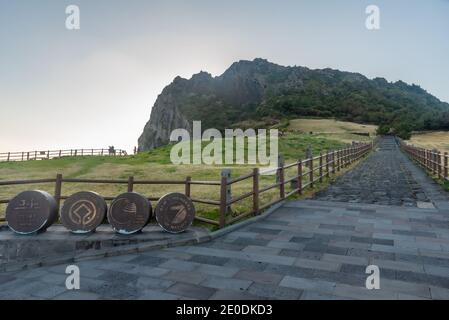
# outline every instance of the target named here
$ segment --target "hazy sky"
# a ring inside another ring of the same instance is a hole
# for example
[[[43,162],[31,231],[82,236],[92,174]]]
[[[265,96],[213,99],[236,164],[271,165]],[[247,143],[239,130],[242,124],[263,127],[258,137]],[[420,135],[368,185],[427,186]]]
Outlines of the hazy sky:
[[[218,76],[234,61],[259,57],[284,65],[299,65],[315,68],[329,67],[349,71],[359,72],[371,78],[379,76],[391,81],[401,80],[418,84],[444,101],[449,101],[449,0],[370,0],[316,0],[310,1],[288,0],[186,0],[182,1],[160,0],[39,0],[0,0],[0,151],[22,151],[38,149],[81,148],[104,147],[110,145],[130,150],[136,145],[157,96],[177,75],[188,78],[202,69]],[[65,28],[66,7],[71,4],[79,5],[81,13],[81,30],[70,31]],[[381,12],[381,30],[367,31],[365,8],[371,4],[379,5]]]

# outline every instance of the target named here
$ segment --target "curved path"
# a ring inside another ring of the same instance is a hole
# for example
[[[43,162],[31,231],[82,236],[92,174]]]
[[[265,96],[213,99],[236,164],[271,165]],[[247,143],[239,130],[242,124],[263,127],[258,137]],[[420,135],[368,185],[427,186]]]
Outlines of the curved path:
[[[449,209],[447,197],[424,173],[399,151],[392,138],[386,138],[379,144],[379,149],[352,171],[339,179],[336,184],[317,195],[315,200],[287,202],[267,217],[206,244],[174,248],[77,263],[81,273],[81,290],[68,292],[65,287],[65,265],[47,267],[15,273],[0,274],[0,298],[87,299],[119,298],[128,299],[449,299]],[[377,265],[380,269],[380,290],[369,290],[364,286],[367,276],[365,272],[367,265]]]

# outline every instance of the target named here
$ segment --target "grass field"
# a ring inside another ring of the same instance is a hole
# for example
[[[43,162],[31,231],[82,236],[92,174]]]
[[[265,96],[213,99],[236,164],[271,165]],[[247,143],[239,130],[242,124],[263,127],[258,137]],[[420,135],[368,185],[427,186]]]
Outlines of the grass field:
[[[437,149],[443,152],[449,152],[449,132],[441,131],[437,131],[435,132],[431,132],[419,133],[413,134],[409,142],[414,145],[422,148],[431,149]]]
[[[296,119],[294,120],[290,120],[290,124],[287,130],[295,132],[306,133],[318,136],[335,139],[345,143],[350,143],[353,141],[368,141],[376,135],[377,126],[373,125],[364,125],[351,122],[339,121],[332,119]],[[360,133],[370,134],[371,137],[360,135]]]
[[[58,172],[69,178],[104,179],[126,179],[132,175],[137,180],[184,180],[188,175],[194,180],[220,180],[220,171],[225,168],[231,168],[233,177],[237,177],[251,172],[254,165],[235,165],[229,166],[207,165],[173,165],[170,160],[170,154],[171,146],[166,146],[154,150],[136,155],[118,158],[104,157],[82,157],[11,163],[0,163],[0,181],[48,178],[54,178]],[[345,142],[337,137],[322,135],[313,135],[296,132],[288,132],[285,136],[281,137],[279,143],[279,152],[284,155],[285,163],[292,163],[304,157],[306,149],[310,146],[313,151],[314,155],[331,150],[339,149],[345,147]],[[70,195],[78,191],[87,190],[95,191],[106,197],[112,197],[126,191],[126,185],[99,184],[92,185],[69,183],[63,185],[63,195]],[[54,193],[54,184],[38,184],[40,185],[12,186],[0,186],[0,199],[6,199],[11,198],[21,191],[37,189]],[[159,197],[169,192],[184,192],[184,186],[162,185],[146,185],[144,186],[136,186],[135,191],[151,197]],[[219,200],[219,186],[192,186],[191,197],[199,199]],[[218,207],[208,205],[196,204],[198,215],[204,217],[216,219],[218,215]],[[232,186],[232,195],[236,197],[250,191],[252,187],[252,180],[248,179]],[[238,214],[249,211],[253,200],[249,198],[233,206],[234,213]],[[278,197],[279,193],[278,188],[263,194],[261,199],[262,205],[271,201]],[[275,183],[275,175],[270,176],[262,176],[260,188]],[[286,178],[293,177],[296,173],[296,167],[286,170]],[[6,205],[0,205],[0,217],[4,215]],[[287,185],[286,192],[291,191]]]

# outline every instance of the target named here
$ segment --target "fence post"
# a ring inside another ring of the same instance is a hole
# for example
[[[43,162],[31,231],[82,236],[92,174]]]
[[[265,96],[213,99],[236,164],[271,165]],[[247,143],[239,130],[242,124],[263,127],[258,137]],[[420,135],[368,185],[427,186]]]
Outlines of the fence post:
[[[299,160],[298,163],[298,194],[301,195],[302,195],[302,177],[303,173],[302,168],[302,160]]]
[[[128,186],[128,192],[133,192],[134,188],[134,177],[132,176],[131,175],[128,179],[128,183],[127,188]]]
[[[11,152],[8,152],[8,159],[6,159],[6,162],[9,162],[9,158],[11,157]]]
[[[341,164],[341,150],[338,150],[337,153],[337,171],[340,172]]]
[[[314,170],[313,165],[313,154],[312,156],[309,160],[309,173],[310,185],[312,189],[314,186],[314,173],[313,168]]]
[[[319,160],[319,181],[321,182],[323,181],[322,176],[323,178],[323,155],[320,151]]]
[[[254,215],[258,215],[259,213],[259,170],[258,168],[254,168],[253,171],[253,213]]]
[[[326,177],[329,178],[330,176],[330,168],[331,154],[330,150],[328,150],[326,156]]]
[[[442,152],[438,151],[437,158],[437,162],[438,162],[437,166],[438,170],[438,178],[441,178],[442,176],[442,164],[441,159],[442,161],[441,154],[441,153]]]
[[[27,152],[27,161],[31,160],[30,159],[30,154],[31,153]]]
[[[335,150],[332,150],[331,156],[332,162],[332,174],[335,174],[336,173],[336,169],[335,154],[336,153]]]
[[[220,228],[224,228],[226,224],[227,203],[227,177],[222,175],[221,179],[220,198],[220,211],[219,224]]]
[[[47,159],[51,158],[50,157],[50,152],[48,149],[47,154]]]
[[[445,152],[444,155],[444,178],[447,179],[448,179],[448,175],[449,167],[448,169],[449,161],[449,157],[447,152]]]
[[[190,198],[191,196],[191,178],[189,175],[187,178],[186,176],[185,189],[185,195]]]
[[[21,156],[21,160],[24,161],[24,152],[22,152]]]
[[[62,182],[63,178],[62,174],[57,174],[55,184],[55,188],[54,197],[57,205],[58,211],[59,213],[61,199],[62,189]]]
[[[436,174],[437,174],[437,150],[435,149],[434,148],[432,152],[433,164],[433,173]]]
[[[284,166],[282,165],[279,170],[279,174],[280,192],[280,197],[281,199],[285,199],[285,173]]]

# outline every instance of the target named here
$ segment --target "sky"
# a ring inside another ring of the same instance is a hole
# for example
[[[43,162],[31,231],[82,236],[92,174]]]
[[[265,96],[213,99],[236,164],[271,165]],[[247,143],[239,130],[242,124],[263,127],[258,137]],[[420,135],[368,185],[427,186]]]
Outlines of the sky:
[[[215,76],[222,74],[234,61],[251,60],[258,57],[283,65],[299,65],[314,69],[327,67],[361,73],[370,78],[383,77],[390,81],[401,80],[419,85],[443,101],[449,102],[449,0],[340,0],[316,0],[310,1],[290,0],[70,0],[0,0],[0,152],[76,148],[116,147],[132,151],[150,115],[151,109],[159,93],[178,75],[187,78],[200,71],[206,71]],[[377,5],[380,10],[380,30],[368,30],[364,24],[368,16],[365,11],[367,5]],[[80,30],[66,29],[66,8],[70,5],[77,5],[80,10]]]

